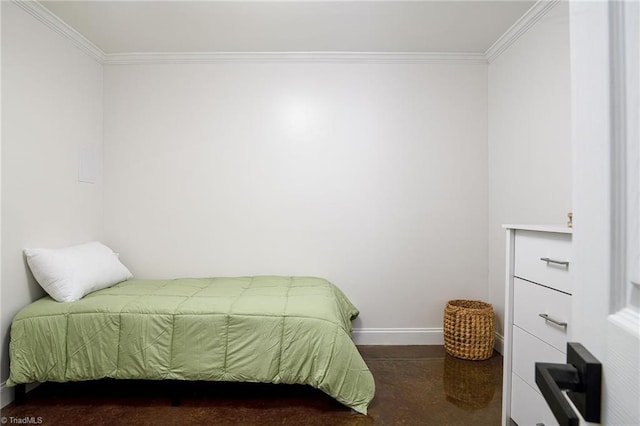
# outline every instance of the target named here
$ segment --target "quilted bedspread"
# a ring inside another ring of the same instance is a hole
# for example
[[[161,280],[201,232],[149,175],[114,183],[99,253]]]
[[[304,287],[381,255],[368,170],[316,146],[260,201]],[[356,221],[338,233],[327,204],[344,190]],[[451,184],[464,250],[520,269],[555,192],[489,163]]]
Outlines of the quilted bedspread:
[[[110,378],[123,379],[161,379],[293,383],[310,385],[323,391],[345,405],[365,415],[376,385],[370,372],[351,339],[351,322],[359,312],[337,287],[320,278],[263,276],[259,277],[180,279],[172,280],[130,280],[90,294],[77,302],[59,303],[48,297],[35,301],[19,312],[12,323],[10,349],[10,376],[7,386],[23,383],[52,381],[59,382]]]

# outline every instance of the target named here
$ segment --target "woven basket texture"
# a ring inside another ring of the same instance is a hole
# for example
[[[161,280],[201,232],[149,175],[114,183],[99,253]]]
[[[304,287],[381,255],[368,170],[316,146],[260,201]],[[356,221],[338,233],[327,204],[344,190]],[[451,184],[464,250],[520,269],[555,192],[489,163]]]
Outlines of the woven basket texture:
[[[452,300],[447,303],[444,312],[444,340],[446,352],[455,357],[470,360],[484,360],[492,357],[495,340],[495,316],[492,305],[481,301],[471,300]]]

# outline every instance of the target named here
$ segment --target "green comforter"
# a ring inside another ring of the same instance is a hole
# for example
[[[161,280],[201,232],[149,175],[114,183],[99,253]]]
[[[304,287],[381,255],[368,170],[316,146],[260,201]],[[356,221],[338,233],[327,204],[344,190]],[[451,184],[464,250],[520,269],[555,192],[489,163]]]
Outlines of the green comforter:
[[[314,278],[260,277],[190,279],[154,281],[132,280],[89,294],[78,302],[60,303],[46,296],[21,310],[14,319],[11,330],[9,387],[21,383],[53,381],[58,382],[111,378],[124,379],[169,379],[309,384],[323,391],[345,405],[364,414],[374,394],[374,380],[350,337],[352,321],[359,313],[340,290],[325,280]]]

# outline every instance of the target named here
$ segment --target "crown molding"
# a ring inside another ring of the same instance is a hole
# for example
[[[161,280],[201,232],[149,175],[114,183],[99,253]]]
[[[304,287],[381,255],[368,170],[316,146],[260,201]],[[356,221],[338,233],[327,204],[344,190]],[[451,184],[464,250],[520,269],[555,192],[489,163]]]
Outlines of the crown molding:
[[[496,59],[514,43],[518,38],[524,34],[539,20],[558,4],[562,0],[538,0],[528,11],[505,32],[484,54],[486,60],[489,64]]]
[[[106,54],[103,63],[107,65],[165,64],[229,63],[277,63],[281,62],[292,63],[394,63],[405,64],[438,63],[462,63],[487,64],[484,54],[478,53],[387,52],[212,52],[170,53],[162,52],[160,53],[140,53]]]
[[[420,52],[196,52],[120,53],[107,54],[85,37],[51,12],[36,0],[12,0],[12,2],[54,31],[69,40],[82,51],[101,64],[109,65],[173,64],[223,63],[354,63],[423,64],[434,63],[485,64],[492,62],[550,10],[562,0],[539,0],[484,53]]]
[[[37,1],[31,0],[12,0],[14,4],[24,10],[45,25],[57,33],[68,39],[77,47],[92,58],[100,63],[104,63],[104,52],[98,47],[51,12]]]

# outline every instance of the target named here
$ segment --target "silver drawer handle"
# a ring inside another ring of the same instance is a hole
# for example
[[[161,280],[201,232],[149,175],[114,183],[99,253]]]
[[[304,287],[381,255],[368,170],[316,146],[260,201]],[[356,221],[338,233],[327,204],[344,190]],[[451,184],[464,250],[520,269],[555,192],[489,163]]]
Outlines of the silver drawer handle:
[[[561,261],[552,259],[547,257],[542,257],[544,258],[540,258],[540,260],[545,262],[550,263],[561,265],[568,267],[569,265],[569,261]]]
[[[544,321],[548,321],[550,322],[566,329],[568,324],[565,322],[559,321],[550,317],[547,314],[541,313],[540,312],[539,317],[541,317],[546,320]]]

